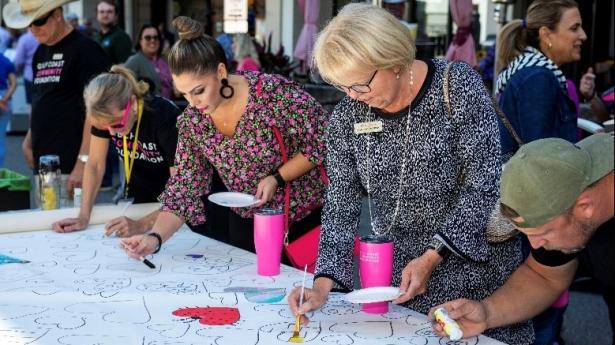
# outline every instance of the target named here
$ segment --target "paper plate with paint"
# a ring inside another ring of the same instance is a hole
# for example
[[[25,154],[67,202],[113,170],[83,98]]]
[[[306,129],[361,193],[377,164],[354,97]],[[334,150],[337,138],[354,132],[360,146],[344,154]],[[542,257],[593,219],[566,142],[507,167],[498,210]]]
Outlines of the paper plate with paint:
[[[233,192],[222,192],[209,195],[208,199],[212,202],[222,206],[229,207],[239,207],[237,208],[248,207],[254,205],[258,200],[252,195],[243,193]]]
[[[398,287],[370,287],[372,288],[367,288],[353,291],[345,295],[346,300],[351,303],[370,303],[390,301],[397,299],[397,298],[404,293],[400,291]]]

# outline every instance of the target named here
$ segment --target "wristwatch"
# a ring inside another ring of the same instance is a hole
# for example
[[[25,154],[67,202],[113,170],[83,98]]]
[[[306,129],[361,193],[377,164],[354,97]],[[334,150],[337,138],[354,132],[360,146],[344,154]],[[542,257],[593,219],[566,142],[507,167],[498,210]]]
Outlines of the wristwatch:
[[[431,249],[435,251],[444,259],[448,257],[451,253],[451,250],[440,240],[436,238],[432,238],[430,242],[427,247],[427,249]]]
[[[280,171],[276,171],[276,172],[273,176],[277,182],[278,188],[284,187],[286,183],[286,182],[282,177],[279,172]]]
[[[86,154],[79,154],[77,157],[79,161],[80,161],[85,164],[87,161],[89,156]]]

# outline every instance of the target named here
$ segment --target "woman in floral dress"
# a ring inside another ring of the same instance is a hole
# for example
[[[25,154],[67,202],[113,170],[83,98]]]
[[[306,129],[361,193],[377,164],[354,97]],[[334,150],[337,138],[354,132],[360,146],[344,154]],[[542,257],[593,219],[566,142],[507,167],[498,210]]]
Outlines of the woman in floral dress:
[[[180,39],[172,48],[168,58],[175,85],[188,101],[189,105],[178,119],[178,142],[175,161],[177,174],[170,179],[160,198],[162,210],[149,236],[135,236],[121,241],[129,257],[137,258],[155,252],[185,221],[193,225],[205,223],[207,214],[200,196],[210,193],[212,175],[217,172],[228,191],[252,194],[258,201],[253,208],[234,208],[229,214],[225,229],[216,229],[225,232],[229,244],[254,252],[253,235],[253,212],[259,207],[284,208],[284,184],[291,184],[289,221],[292,225],[289,232],[290,242],[319,223],[325,188],[318,165],[322,165],[325,154],[324,136],[327,123],[327,115],[321,106],[296,84],[278,76],[249,72],[233,75],[228,73],[223,49],[216,40],[204,34],[200,23],[186,17],[178,17],[173,21]],[[274,132],[277,127],[288,153],[288,161],[283,163],[280,147]]]

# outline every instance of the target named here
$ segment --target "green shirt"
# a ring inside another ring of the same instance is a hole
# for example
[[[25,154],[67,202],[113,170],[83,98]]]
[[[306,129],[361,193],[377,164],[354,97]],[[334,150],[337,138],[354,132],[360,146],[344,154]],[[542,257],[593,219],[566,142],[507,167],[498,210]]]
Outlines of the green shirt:
[[[124,63],[132,53],[132,43],[130,38],[122,29],[115,25],[106,33],[96,32],[94,38],[102,47],[111,60],[112,64]]]

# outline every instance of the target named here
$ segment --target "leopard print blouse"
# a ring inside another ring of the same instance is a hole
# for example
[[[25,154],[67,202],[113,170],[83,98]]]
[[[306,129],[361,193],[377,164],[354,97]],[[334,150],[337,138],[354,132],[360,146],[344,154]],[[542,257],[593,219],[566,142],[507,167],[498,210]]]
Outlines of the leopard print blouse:
[[[427,61],[428,75],[411,106],[395,114],[386,114],[372,108],[370,115],[367,104],[346,97],[336,107],[332,115],[327,137],[327,154],[326,164],[330,182],[326,195],[316,277],[325,276],[334,280],[338,289],[353,290],[353,244],[358,228],[361,207],[362,191],[366,189],[369,173],[373,221],[379,233],[386,232],[393,220],[397,199],[401,198],[398,214],[390,232],[394,240],[394,263],[393,286],[400,286],[402,270],[409,261],[423,254],[434,235],[439,235],[455,253],[436,266],[428,283],[427,292],[412,299],[404,306],[425,314],[433,306],[457,298],[483,299],[502,285],[522,261],[520,245],[517,239],[500,244],[489,244],[486,239],[485,230],[489,215],[497,200],[501,165],[499,137],[495,110],[478,74],[466,64],[456,62],[450,70],[449,75],[451,114],[445,109],[443,93],[443,75],[448,62],[438,59]],[[533,339],[531,323],[525,323],[489,330],[485,334],[510,344],[531,344]],[[383,121],[383,130],[377,133],[354,134],[353,125],[375,119]],[[400,171],[404,160],[407,166],[400,184]]]

